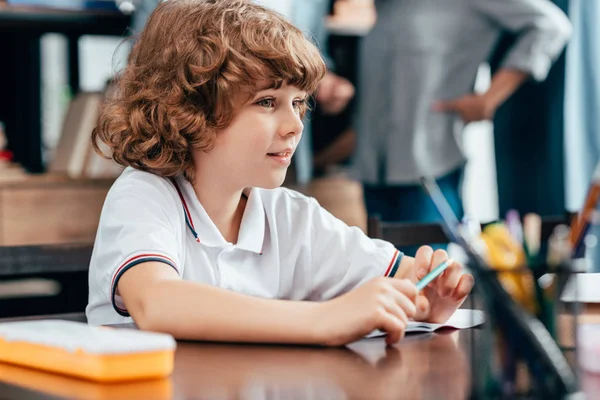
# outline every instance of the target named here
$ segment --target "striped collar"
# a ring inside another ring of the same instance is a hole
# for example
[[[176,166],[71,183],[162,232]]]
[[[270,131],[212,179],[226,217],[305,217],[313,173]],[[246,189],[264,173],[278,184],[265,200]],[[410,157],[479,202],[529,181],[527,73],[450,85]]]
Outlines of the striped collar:
[[[191,184],[183,178],[173,178],[171,181],[176,189],[182,205],[182,210],[184,214],[186,225],[196,241],[210,247],[223,247],[229,245],[208,215],[201,204],[198,200]],[[265,233],[266,221],[266,216],[259,189],[253,188],[248,192],[248,199],[241,223],[238,238],[237,248],[260,254],[262,254]]]
[[[197,242],[201,242],[199,236],[195,228],[191,214],[188,207],[184,196],[175,178],[171,179],[171,180],[179,196],[182,206],[186,224],[189,229],[193,235]]]

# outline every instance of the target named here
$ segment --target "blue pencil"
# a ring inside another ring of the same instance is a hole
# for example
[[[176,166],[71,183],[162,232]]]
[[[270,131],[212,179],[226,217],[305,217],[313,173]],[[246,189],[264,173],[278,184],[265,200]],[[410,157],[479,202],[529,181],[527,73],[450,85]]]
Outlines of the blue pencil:
[[[438,276],[444,272],[454,261],[452,259],[448,259],[440,264],[423,278],[416,284],[418,291],[420,291],[428,285],[432,281]]]

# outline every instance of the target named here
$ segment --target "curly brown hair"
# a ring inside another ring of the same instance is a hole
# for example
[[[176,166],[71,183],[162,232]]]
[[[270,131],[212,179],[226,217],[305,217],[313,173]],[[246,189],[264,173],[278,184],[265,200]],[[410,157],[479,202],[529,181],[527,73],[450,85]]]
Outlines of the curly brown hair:
[[[191,153],[192,149],[207,151],[211,149],[217,132],[231,124],[240,92],[250,96],[257,90],[256,85],[260,80],[267,80],[278,86],[286,83],[312,94],[327,70],[319,50],[295,27],[275,12],[245,0],[169,0],[160,4],[150,16],[144,29],[136,40],[124,71],[114,80],[92,135],[93,147],[102,155],[97,139],[108,145],[113,159],[119,164],[150,172],[165,177],[182,174],[192,181],[194,168]]]

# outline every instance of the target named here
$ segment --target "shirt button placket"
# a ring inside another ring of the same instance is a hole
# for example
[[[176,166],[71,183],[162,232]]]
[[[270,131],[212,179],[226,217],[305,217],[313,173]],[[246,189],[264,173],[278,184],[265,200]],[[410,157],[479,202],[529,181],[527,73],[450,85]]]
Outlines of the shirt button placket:
[[[226,247],[222,249],[219,253],[217,260],[217,267],[219,271],[220,275],[220,281],[221,279],[220,285],[223,289],[230,290],[235,290],[232,284],[232,280],[230,276],[228,276],[227,257],[233,250],[233,245],[230,244]]]

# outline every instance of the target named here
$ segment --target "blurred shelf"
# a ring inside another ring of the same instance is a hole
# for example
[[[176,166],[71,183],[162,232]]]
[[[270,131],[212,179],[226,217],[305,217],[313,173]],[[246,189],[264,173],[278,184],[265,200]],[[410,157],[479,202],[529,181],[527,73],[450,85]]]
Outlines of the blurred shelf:
[[[81,272],[87,271],[92,252],[92,244],[88,243],[80,244],[47,245],[29,246],[0,246],[0,277],[8,277],[13,278],[24,275],[28,276],[32,275],[54,273]]]
[[[26,172],[18,166],[12,166],[10,167],[0,167],[0,190],[7,189],[23,189],[35,187],[37,188],[58,187],[86,187],[99,187],[106,188],[110,187],[116,178],[89,179],[85,178],[71,178],[64,174],[54,173],[32,174]]]
[[[21,163],[27,171],[37,173],[44,172],[45,168],[42,157],[41,118],[41,58],[40,37],[47,33],[59,33],[66,35],[68,46],[67,56],[68,74],[68,82],[72,93],[78,93],[80,88],[79,57],[78,38],[83,35],[109,35],[123,37],[128,36],[131,17],[115,11],[101,10],[67,10],[38,7],[29,7],[0,3],[0,51],[3,57],[0,67],[0,120],[4,121],[10,148],[17,162]]]
[[[124,35],[130,23],[130,17],[119,12],[100,10],[66,10],[50,8],[21,6],[0,4],[0,30],[24,30],[28,32],[41,32],[90,34],[111,35]]]

